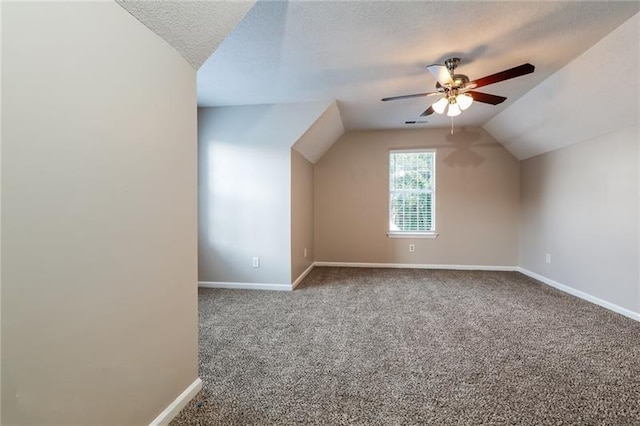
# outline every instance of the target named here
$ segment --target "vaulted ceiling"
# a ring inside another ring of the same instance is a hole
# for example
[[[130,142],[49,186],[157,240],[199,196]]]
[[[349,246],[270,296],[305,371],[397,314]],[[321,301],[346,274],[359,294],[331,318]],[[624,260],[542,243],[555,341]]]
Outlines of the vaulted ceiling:
[[[510,109],[520,98],[556,74],[640,10],[639,1],[541,1],[509,2],[469,1],[268,1],[244,2],[232,7],[233,2],[143,2],[118,0],[141,21],[152,21],[164,31],[161,35],[185,56],[201,58],[206,50],[193,29],[223,28],[228,34],[215,50],[198,69],[198,102],[200,106],[220,106],[336,100],[346,130],[408,128],[404,121],[419,120],[419,115],[436,99],[426,97],[386,102],[379,101],[384,97],[432,91],[436,82],[425,66],[453,57],[462,59],[457,72],[468,75],[472,80],[528,62],[536,65],[535,73],[483,87],[481,91],[507,97],[504,103],[494,106],[477,102],[455,119],[456,126],[483,126],[491,121],[491,134],[500,134],[509,120],[491,120]],[[602,59],[592,56],[565,78],[574,78],[582,85],[572,90],[592,90],[590,86],[607,87],[608,81],[589,81],[589,67],[600,67]],[[638,80],[638,45],[637,41],[627,55],[620,51],[609,66],[613,79],[623,60]],[[176,22],[176,18],[186,14],[166,10],[167,3],[177,8],[222,8],[223,13],[200,10],[187,14],[192,23]],[[451,126],[450,117],[434,114],[412,128]],[[558,81],[544,88],[550,97],[565,86],[575,88],[575,81]],[[521,114],[537,114],[534,96],[529,103],[518,108]],[[541,150],[525,150],[519,158],[533,155]],[[170,35],[173,27],[180,28],[182,36]],[[159,15],[152,7],[165,7],[164,13]],[[189,59],[196,68],[202,59]],[[510,138],[516,130],[509,129]]]
[[[203,106],[296,102],[326,99],[337,99],[346,129],[375,129],[404,127],[405,120],[413,120],[428,107],[433,98],[419,98],[383,103],[380,98],[434,90],[435,80],[424,67],[453,56],[461,57],[460,72],[474,79],[528,62],[536,66],[535,74],[485,87],[482,91],[508,97],[507,101],[497,107],[484,104],[475,105],[455,120],[459,125],[480,126],[577,56],[639,10],[640,2],[402,2],[394,1],[372,2],[278,2],[258,1],[198,72],[198,102]],[[429,126],[447,126],[450,120],[447,116],[429,116]]]

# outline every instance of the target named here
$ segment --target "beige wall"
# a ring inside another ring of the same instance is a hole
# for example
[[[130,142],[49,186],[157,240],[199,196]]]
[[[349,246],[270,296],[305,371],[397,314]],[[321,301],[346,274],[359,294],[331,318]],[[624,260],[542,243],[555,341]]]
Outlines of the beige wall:
[[[314,237],[313,198],[313,164],[308,161],[305,157],[294,149],[291,149],[291,260],[292,264],[291,277],[293,283],[313,262]]]
[[[197,378],[196,199],[196,119],[195,72],[179,54],[115,3],[4,3],[2,16],[2,424],[148,424]]]
[[[331,102],[310,102],[306,103],[200,108],[198,112],[199,167],[199,280],[205,282],[283,284],[291,284],[291,147],[326,110]],[[252,267],[252,257],[260,257],[260,268]]]
[[[518,259],[519,162],[481,128],[458,129],[452,137],[447,129],[426,130],[366,131],[347,132],[314,167],[315,261],[452,265],[517,266]],[[439,234],[438,239],[389,239],[386,234],[388,226],[388,151],[394,148],[437,148],[436,230]],[[415,244],[415,253],[409,252],[409,244]]]
[[[635,312],[640,312],[639,250],[638,227],[640,189],[638,173],[639,162],[638,147],[640,139],[639,127],[633,126],[565,148],[525,160],[521,164],[521,187],[522,207],[520,225],[520,265],[524,268],[573,288]],[[548,252],[551,256],[551,263],[547,264],[544,257]]]

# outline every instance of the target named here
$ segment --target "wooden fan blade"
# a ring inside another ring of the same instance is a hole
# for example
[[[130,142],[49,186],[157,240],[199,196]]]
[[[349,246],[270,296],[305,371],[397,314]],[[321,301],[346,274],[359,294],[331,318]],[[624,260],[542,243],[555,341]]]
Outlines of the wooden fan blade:
[[[434,65],[427,66],[428,71],[437,79],[441,86],[449,85],[452,86],[454,85],[454,82],[449,72],[449,71],[445,65],[434,64]]]
[[[431,106],[429,108],[419,115],[422,117],[430,115],[434,113],[435,112]]]
[[[381,101],[387,101],[394,100],[411,98],[429,96],[435,95],[439,95],[441,93],[439,92],[425,92],[427,93],[422,93],[414,94],[389,97],[381,99]]]
[[[475,84],[474,88],[480,87],[492,84],[524,75],[534,72],[535,68],[532,64],[528,63],[494,74],[472,81],[468,84]]]
[[[481,102],[493,105],[497,105],[503,102],[508,98],[505,97],[473,91],[469,91],[465,93],[469,95],[476,101]]]

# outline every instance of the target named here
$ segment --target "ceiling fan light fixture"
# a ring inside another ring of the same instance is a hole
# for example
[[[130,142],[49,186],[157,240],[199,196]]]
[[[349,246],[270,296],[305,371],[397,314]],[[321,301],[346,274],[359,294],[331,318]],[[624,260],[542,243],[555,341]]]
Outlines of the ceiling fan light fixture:
[[[444,112],[446,108],[449,103],[447,99],[448,98],[442,98],[431,105],[433,109],[436,113],[440,114],[444,113]]]
[[[453,103],[452,101],[449,105],[448,111],[447,112],[447,116],[453,117],[457,116],[461,114],[461,110],[457,103],[456,104],[455,99]]]
[[[505,101],[506,97],[477,92],[470,92],[470,90],[533,73],[535,68],[532,64],[527,63],[480,78],[470,81],[469,77],[463,74],[455,74],[455,70],[460,62],[460,58],[449,58],[442,64],[434,64],[426,67],[437,81],[435,86],[436,91],[388,97],[380,99],[386,101],[431,96],[443,96],[432,104],[422,113],[420,117],[428,116],[434,113],[442,114],[446,111],[447,116],[454,117],[460,115],[462,111],[468,109],[475,101],[492,105],[497,105]]]
[[[456,102],[459,106],[460,110],[465,110],[471,106],[473,102],[473,97],[467,94],[459,94],[456,98]]]

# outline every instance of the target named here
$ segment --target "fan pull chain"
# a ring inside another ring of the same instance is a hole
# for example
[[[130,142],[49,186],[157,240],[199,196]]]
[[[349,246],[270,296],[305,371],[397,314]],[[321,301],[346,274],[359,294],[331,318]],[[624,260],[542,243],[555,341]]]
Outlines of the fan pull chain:
[[[455,134],[454,133],[454,130],[453,117],[451,117],[451,135]]]

